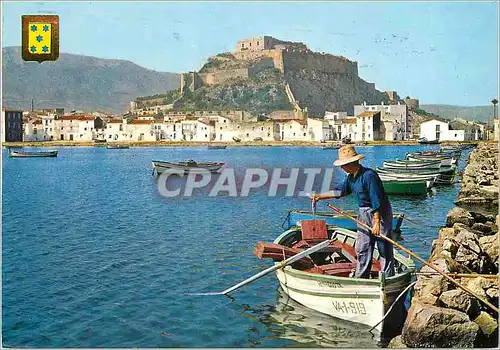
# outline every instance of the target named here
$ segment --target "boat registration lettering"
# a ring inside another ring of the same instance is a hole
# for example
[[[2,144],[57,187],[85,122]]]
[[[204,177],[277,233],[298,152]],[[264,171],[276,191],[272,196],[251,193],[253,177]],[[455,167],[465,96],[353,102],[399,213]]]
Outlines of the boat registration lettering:
[[[344,287],[340,284],[340,283],[332,281],[318,281],[318,286],[321,287],[338,288]]]
[[[366,308],[363,302],[352,302],[346,303],[344,300],[343,302],[337,301],[332,301],[333,307],[334,307],[336,311],[347,314],[361,314],[365,315],[366,313]]]

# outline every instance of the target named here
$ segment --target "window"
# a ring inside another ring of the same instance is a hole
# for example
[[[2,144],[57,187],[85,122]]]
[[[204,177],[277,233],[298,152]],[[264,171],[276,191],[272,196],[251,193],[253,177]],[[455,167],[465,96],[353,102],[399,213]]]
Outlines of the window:
[[[262,131],[265,129],[262,127],[261,130]]]
[[[293,136],[295,136],[295,133],[293,133]]]
[[[207,136],[209,135],[205,134],[205,138],[209,137]]]
[[[85,127],[84,130],[85,132],[87,129],[87,127]]]
[[[220,127],[220,131],[221,130],[224,128]]]
[[[249,137],[249,133],[248,134],[247,132],[246,137]]]
[[[303,135],[305,138],[306,134],[306,133],[304,133]]]

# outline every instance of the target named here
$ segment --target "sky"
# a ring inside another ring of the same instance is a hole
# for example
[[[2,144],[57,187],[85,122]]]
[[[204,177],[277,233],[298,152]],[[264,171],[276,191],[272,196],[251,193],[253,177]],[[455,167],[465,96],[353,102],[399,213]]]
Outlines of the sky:
[[[360,78],[375,83],[378,90],[396,90],[401,97],[411,96],[419,99],[421,104],[447,104],[465,106],[487,105],[499,95],[499,1],[441,2],[360,1],[356,2],[129,2],[122,1],[50,2],[26,2],[2,1],[2,47],[21,45],[21,16],[28,14],[58,14],[60,19],[60,52],[107,58],[128,60],[148,69],[167,72],[183,72],[199,70],[208,57],[223,52],[234,51],[238,40],[265,35],[269,35],[282,40],[304,42],[311,50],[343,56],[358,63]]]

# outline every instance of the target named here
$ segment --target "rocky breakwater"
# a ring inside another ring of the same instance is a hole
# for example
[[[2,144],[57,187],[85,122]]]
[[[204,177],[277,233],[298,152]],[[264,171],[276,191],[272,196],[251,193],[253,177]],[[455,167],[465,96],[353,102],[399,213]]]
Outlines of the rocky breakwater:
[[[469,163],[464,172],[461,189],[456,203],[458,207],[452,208],[446,218],[446,226],[439,231],[438,238],[433,241],[429,262],[486,301],[498,308],[499,288],[498,272],[499,260],[499,216],[491,214],[492,205],[498,204],[498,149],[494,150],[492,146],[482,144],[470,154]],[[460,288],[427,266],[423,266],[418,274],[410,309],[401,334],[392,340],[388,347],[409,347],[413,348],[434,347],[470,348],[475,347],[498,347],[498,314],[474,296]],[[463,204],[474,204],[474,210],[462,208]],[[496,187],[495,194],[492,187]]]
[[[499,151],[497,143],[484,143],[479,145],[477,149],[470,153],[467,166],[463,172],[461,188],[457,197],[455,204],[459,206],[468,207],[475,206],[498,207],[499,183],[498,161]]]

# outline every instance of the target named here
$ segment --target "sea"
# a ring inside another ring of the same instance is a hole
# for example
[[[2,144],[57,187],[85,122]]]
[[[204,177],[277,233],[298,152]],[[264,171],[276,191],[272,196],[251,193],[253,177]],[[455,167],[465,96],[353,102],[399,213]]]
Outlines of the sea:
[[[282,170],[281,178],[298,168],[302,181],[305,169],[313,168],[333,171],[332,185],[340,183],[345,175],[341,169],[333,166],[339,151],[312,147],[229,147],[223,150],[210,150],[205,147],[132,147],[128,149],[107,149],[103,147],[54,147],[59,151],[58,158],[9,158],[7,149],[2,150],[2,342],[3,347],[83,348],[240,347],[314,347],[371,348],[381,346],[380,341],[366,327],[339,320],[310,310],[291,300],[279,289],[276,277],[271,273],[225,296],[219,295],[192,295],[188,293],[220,292],[271,266],[273,261],[258,259],[252,252],[259,241],[270,242],[285,230],[281,227],[289,209],[311,210],[311,201],[297,190],[287,193],[282,185],[274,196],[268,181],[259,188],[251,189],[247,196],[222,191],[212,197],[206,188],[195,189],[191,195],[166,196],[160,187],[167,185],[152,174],[152,160],[180,161],[187,160],[225,162],[223,169],[234,169],[236,184],[240,189],[246,169]],[[394,212],[403,213],[408,217],[402,225],[403,245],[427,260],[432,243],[457,197],[459,182],[450,186],[436,187],[424,196],[390,196]],[[370,167],[381,166],[383,161],[402,158],[409,152],[438,148],[430,146],[363,146],[356,149],[365,156],[361,164]],[[350,196],[331,202],[342,209],[356,209],[356,201]],[[317,210],[329,211],[324,202],[319,202]],[[459,166],[463,167],[468,154],[464,151]],[[44,147],[23,150],[50,150]]]

